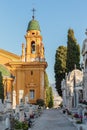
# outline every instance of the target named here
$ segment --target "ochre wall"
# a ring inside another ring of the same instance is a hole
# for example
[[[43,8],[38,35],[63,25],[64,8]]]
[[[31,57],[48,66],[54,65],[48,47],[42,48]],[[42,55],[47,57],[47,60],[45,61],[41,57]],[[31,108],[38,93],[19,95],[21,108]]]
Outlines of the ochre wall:
[[[24,63],[21,63],[21,61],[19,67],[18,64],[13,65],[13,64],[10,66],[16,66],[13,68],[15,68],[14,72],[16,79],[15,86],[14,84],[14,89],[16,92],[16,102],[18,105],[20,101],[19,98],[20,100],[19,94],[20,96],[19,91],[22,90],[23,92],[23,97],[22,97],[24,100],[25,96],[28,96],[29,98],[29,103],[36,103],[36,100],[39,99],[44,99],[44,76],[45,68],[47,64],[46,62],[42,63],[37,63],[33,62],[32,64],[30,63],[31,64],[27,63],[28,64]],[[35,95],[34,99],[30,99],[30,90],[34,90],[35,91]]]
[[[12,89],[15,90],[16,94],[16,103],[19,104],[19,90],[23,90],[23,99],[26,95],[30,96],[29,93],[30,90],[34,90],[35,92],[35,98],[33,99],[29,99],[29,102],[32,103],[36,103],[36,100],[42,98],[40,99],[44,99],[44,86],[43,81],[44,83],[44,78],[41,77],[44,77],[45,68],[47,67],[47,62],[43,61],[45,62],[22,62],[20,61],[20,57],[14,57],[14,54],[6,52],[7,51],[1,51],[0,54],[0,64],[2,64],[6,66],[9,70],[15,77],[15,79],[9,78],[4,79],[3,83],[4,82],[7,81],[7,84],[4,84],[5,90],[4,94],[6,98],[6,91],[11,93],[11,100],[12,98]],[[34,72],[33,73],[33,74],[30,73]]]

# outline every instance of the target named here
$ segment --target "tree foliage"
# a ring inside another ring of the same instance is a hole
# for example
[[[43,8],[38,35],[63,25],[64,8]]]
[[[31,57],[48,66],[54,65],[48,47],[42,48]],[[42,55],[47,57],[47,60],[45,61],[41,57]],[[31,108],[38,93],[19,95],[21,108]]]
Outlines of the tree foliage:
[[[47,73],[45,71],[45,78],[44,82],[45,86],[45,99],[46,97],[45,101],[47,107],[48,106],[49,100],[49,91],[48,90],[49,86],[49,82]]]
[[[56,88],[60,96],[62,95],[61,88],[61,82],[64,77],[65,79],[65,72],[69,72],[73,70],[75,65],[76,65],[77,69],[80,69],[80,48],[79,44],[78,44],[76,39],[74,35],[74,31],[71,29],[68,30],[67,41],[67,47],[61,46],[58,47],[56,51],[55,58],[54,70],[55,74],[55,82]]]
[[[50,107],[48,106],[53,107],[53,95],[52,90],[49,85],[49,82],[47,73],[45,71],[45,87],[46,95],[46,99],[45,104],[46,102],[46,107]],[[49,104],[50,104],[50,105],[49,106]]]
[[[45,79],[44,81],[45,87],[46,88],[50,87],[49,86],[49,82],[47,73],[45,71],[45,78],[44,76]]]
[[[64,78],[66,70],[66,64],[67,52],[67,48],[64,46],[59,46],[56,51],[55,58],[54,73],[55,71],[55,80],[56,88],[60,96],[62,96],[61,87],[61,80]]]
[[[0,100],[1,98],[3,103],[4,100],[4,90],[3,79],[1,71],[0,73]]]
[[[53,96],[52,87],[49,87],[49,102],[48,107],[51,108],[53,107]]]
[[[78,43],[77,45],[77,41],[74,35],[74,31],[71,29],[69,29],[68,32],[67,41],[68,39],[67,44],[67,63],[66,61],[67,68],[67,72],[72,71],[72,69],[73,71],[75,64],[77,68],[80,69],[80,47]]]
[[[40,106],[44,106],[44,100],[42,99],[37,99],[36,104]]]

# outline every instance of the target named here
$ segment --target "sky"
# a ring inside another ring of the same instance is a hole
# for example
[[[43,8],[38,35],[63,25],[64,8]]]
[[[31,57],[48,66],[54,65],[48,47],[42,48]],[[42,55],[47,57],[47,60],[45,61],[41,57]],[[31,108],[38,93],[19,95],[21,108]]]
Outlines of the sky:
[[[69,28],[73,29],[74,30],[75,38],[77,39],[77,43],[79,43],[81,48],[82,48],[83,41],[86,37],[85,35],[85,31],[87,27],[87,0],[40,0],[0,0],[0,48],[5,50],[9,51],[18,55],[21,55],[21,51],[22,51],[21,47],[22,43],[26,44],[25,38],[24,36],[26,33],[27,27],[29,22],[32,18],[32,9],[35,8],[35,21],[36,19],[39,23],[41,30],[41,34],[43,38],[43,42],[45,49],[45,57],[48,64],[48,66],[46,70],[48,75],[49,82],[51,83],[55,83],[54,72],[55,56],[57,48],[62,45],[65,46],[67,46],[67,33]]]

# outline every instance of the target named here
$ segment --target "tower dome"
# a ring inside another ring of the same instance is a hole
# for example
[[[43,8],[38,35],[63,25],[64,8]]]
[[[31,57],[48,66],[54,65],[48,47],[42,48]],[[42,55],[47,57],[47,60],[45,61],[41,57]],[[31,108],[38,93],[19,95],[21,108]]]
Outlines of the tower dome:
[[[33,19],[29,22],[27,29],[27,32],[31,30],[36,30],[40,31],[40,27],[38,21],[37,21]]]

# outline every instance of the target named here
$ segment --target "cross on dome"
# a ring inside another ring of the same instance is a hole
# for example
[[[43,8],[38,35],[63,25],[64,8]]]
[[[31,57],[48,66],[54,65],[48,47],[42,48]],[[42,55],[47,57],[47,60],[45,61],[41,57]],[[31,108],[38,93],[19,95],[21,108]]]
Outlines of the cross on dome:
[[[35,16],[34,15],[36,10],[34,8],[32,9],[33,15],[33,17],[32,15],[33,21]]]

